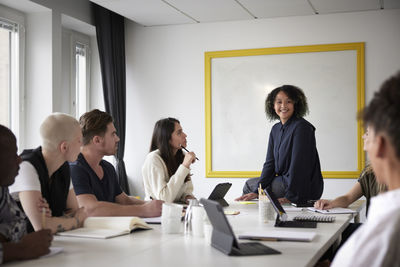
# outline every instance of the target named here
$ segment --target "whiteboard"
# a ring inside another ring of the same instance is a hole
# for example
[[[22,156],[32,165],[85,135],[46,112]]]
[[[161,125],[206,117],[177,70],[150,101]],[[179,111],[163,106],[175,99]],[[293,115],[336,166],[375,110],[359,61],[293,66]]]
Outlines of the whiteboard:
[[[209,82],[206,75],[206,90],[210,89],[206,95],[206,126],[207,130],[206,143],[210,147],[206,147],[206,177],[259,177],[266,155],[269,135],[272,126],[279,121],[268,121],[265,115],[264,106],[266,96],[275,88],[285,84],[296,85],[302,89],[307,97],[310,112],[305,118],[316,127],[316,141],[324,177],[357,177],[363,166],[364,154],[359,140],[363,130],[356,117],[357,111],[363,107],[363,89],[360,82],[360,43],[356,43],[353,49],[348,49],[348,44],[344,44],[344,50],[337,45],[313,46],[307,46],[308,52],[296,52],[302,47],[288,47],[286,51],[270,54],[271,50],[265,49],[266,54],[262,54],[259,50],[246,50],[214,52],[206,52],[206,64],[209,64]],[[232,57],[228,54],[233,52],[237,52]],[[257,51],[257,55],[251,55],[253,51]]]

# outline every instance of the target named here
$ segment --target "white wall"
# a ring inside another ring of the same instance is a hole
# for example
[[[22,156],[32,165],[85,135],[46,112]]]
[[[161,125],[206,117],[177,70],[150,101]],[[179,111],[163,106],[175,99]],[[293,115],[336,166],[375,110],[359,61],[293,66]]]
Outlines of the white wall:
[[[45,6],[53,10],[61,11],[65,14],[73,17],[89,24],[94,24],[94,19],[93,15],[91,11],[91,2],[88,0],[67,0],[69,1],[61,0],[29,0],[43,6]]]
[[[295,17],[245,21],[153,27],[142,27],[132,22],[127,22],[126,28],[127,84],[127,134],[125,160],[132,193],[143,196],[141,166],[148,151],[153,127],[156,120],[168,116],[176,117],[180,120],[184,130],[188,135],[188,147],[195,152],[200,159],[192,169],[195,196],[199,197],[208,195],[215,184],[227,181],[232,182],[233,186],[228,194],[227,200],[240,195],[245,179],[205,178],[205,122],[204,99],[204,52],[208,51],[319,44],[351,42],[366,42],[366,61],[365,78],[367,103],[371,98],[373,93],[385,79],[399,69],[400,55],[398,51],[400,44],[400,10],[382,10],[378,11]],[[345,192],[355,183],[356,179],[325,179],[324,198],[332,198]],[[270,132],[267,128],[266,135]]]
[[[27,14],[26,19],[26,37],[25,86],[25,126],[24,139],[25,148],[31,148],[36,147],[40,143],[39,126],[46,116],[51,113],[53,108],[52,103],[53,92],[52,87],[53,80],[52,77],[52,57],[53,53],[52,48],[52,12],[44,12]]]

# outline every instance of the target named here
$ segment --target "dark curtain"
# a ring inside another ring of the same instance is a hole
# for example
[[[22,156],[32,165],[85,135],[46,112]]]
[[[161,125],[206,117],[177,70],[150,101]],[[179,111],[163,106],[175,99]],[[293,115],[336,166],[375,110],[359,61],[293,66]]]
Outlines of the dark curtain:
[[[115,155],[117,163],[116,168],[120,185],[123,191],[129,195],[129,188],[125,166],[123,159],[124,156],[126,121],[126,79],[125,56],[124,18],[124,17],[95,4],[93,4],[95,22],[101,69],[103,90],[106,112],[110,114],[113,118],[120,140],[117,154]]]

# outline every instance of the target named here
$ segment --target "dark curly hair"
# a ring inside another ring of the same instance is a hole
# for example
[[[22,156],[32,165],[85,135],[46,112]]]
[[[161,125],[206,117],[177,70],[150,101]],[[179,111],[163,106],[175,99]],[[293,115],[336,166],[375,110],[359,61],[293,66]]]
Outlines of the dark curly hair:
[[[299,88],[295,86],[291,85],[283,85],[276,88],[271,92],[268,95],[265,101],[265,110],[267,118],[272,121],[280,118],[276,113],[274,107],[275,99],[278,93],[282,91],[293,101],[294,105],[294,111],[293,116],[300,118],[304,117],[309,111],[306,97],[303,91]]]
[[[397,156],[400,160],[400,71],[398,73],[384,82],[379,91],[375,92],[374,96],[369,104],[358,116],[359,119],[363,119],[365,125],[370,125],[376,133],[383,132],[387,135],[395,150]]]

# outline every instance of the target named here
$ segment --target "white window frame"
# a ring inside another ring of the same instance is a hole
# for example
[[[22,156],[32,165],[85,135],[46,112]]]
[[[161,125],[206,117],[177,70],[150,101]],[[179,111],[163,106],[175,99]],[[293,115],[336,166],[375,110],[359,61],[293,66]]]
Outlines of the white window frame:
[[[71,30],[70,29],[71,63],[71,70],[70,93],[71,98],[70,105],[70,109],[71,115],[79,119],[79,114],[77,114],[76,99],[77,99],[76,88],[76,45],[79,44],[84,46],[86,50],[86,106],[89,110],[90,102],[90,64],[91,60],[90,59],[91,55],[90,42],[90,37],[81,33]]]
[[[17,138],[17,144],[20,150],[24,147],[24,137],[25,113],[25,67],[25,16],[19,11],[0,5],[0,19],[16,24],[18,34],[13,36],[11,41],[13,46],[18,48],[11,50],[11,77],[10,81],[11,87],[11,93],[10,98],[11,110],[10,127]]]

